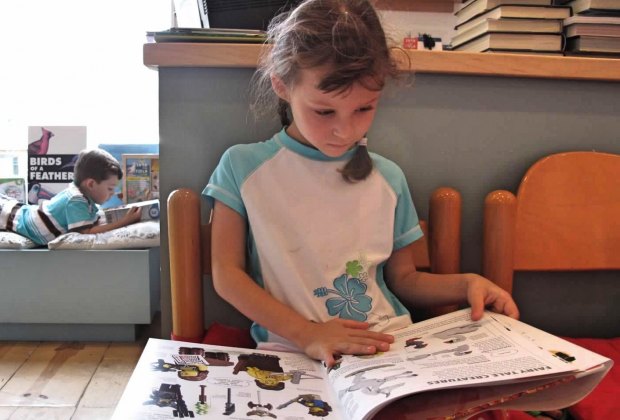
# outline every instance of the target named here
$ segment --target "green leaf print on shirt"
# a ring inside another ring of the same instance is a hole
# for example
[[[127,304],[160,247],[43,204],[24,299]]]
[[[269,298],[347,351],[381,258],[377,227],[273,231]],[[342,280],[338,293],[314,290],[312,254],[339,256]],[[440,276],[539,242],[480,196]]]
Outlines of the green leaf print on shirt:
[[[346,272],[349,276],[354,277],[358,277],[359,279],[359,275],[363,270],[363,268],[361,264],[356,260],[352,261],[350,261],[346,263]]]
[[[348,319],[360,321],[365,321],[368,317],[367,313],[372,309],[372,298],[366,295],[367,286],[359,277],[363,270],[363,266],[357,260],[347,262],[346,267],[346,273],[334,279],[333,284],[334,289],[330,289],[326,287],[321,287],[314,290],[315,297],[323,297],[333,293],[339,297],[329,297],[325,302],[329,316],[337,315],[343,319]]]

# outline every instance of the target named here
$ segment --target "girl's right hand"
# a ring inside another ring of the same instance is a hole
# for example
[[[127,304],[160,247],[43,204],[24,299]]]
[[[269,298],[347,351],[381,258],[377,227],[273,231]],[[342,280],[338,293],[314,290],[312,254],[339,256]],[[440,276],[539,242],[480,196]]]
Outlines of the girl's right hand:
[[[328,368],[335,364],[337,356],[343,354],[366,355],[389,350],[390,344],[394,342],[394,337],[391,335],[367,330],[371,324],[352,320],[335,319],[322,323],[310,323],[307,328],[301,333],[300,346],[309,357],[323,361]]]

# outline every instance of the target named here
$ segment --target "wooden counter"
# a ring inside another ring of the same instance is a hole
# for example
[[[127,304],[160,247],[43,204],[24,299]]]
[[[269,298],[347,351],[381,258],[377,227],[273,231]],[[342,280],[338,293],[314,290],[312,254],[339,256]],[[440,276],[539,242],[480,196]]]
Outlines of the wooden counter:
[[[620,81],[620,59],[611,59],[553,56],[452,52],[408,51],[397,50],[401,70],[423,73],[541,78]],[[262,46],[250,44],[165,43],[150,43],[144,45],[143,57],[145,65],[153,68],[164,67],[200,67],[255,68]]]

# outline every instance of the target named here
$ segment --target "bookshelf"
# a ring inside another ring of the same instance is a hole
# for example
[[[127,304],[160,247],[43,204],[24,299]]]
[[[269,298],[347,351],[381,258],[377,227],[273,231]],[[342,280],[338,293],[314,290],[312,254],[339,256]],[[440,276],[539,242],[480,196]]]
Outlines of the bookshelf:
[[[412,51],[394,50],[402,71],[411,71],[416,73],[536,78],[613,81],[620,81],[620,60],[613,59],[531,55],[470,53],[462,52],[448,52]],[[146,66],[155,69],[165,67],[194,67],[255,68],[262,46],[247,44],[167,43],[150,43],[143,46],[143,59]]]

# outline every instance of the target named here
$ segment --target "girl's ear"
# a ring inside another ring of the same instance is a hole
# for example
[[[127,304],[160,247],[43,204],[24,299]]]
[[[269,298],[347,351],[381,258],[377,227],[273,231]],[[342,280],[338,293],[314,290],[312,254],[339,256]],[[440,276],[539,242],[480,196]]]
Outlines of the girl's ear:
[[[272,74],[270,77],[273,90],[279,98],[289,103],[289,89],[281,79],[277,76]]]

